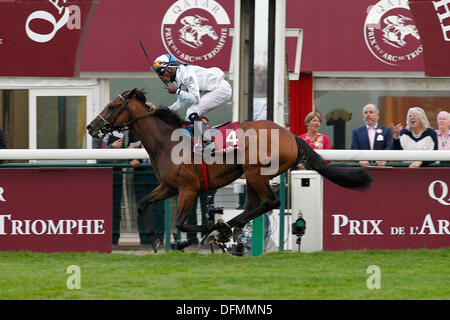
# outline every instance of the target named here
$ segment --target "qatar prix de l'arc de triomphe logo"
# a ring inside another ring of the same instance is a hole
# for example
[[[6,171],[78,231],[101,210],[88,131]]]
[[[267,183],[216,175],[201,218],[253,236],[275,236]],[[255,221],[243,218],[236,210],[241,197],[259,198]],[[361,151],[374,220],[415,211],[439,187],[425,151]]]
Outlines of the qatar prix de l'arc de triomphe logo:
[[[368,8],[368,12],[364,26],[364,33],[366,45],[372,54],[379,60],[386,64],[394,66],[401,66],[407,64],[421,55],[423,51],[419,33],[414,23],[407,0],[381,0]]]
[[[175,2],[166,12],[163,19],[161,27],[161,34],[164,45],[167,51],[183,63],[191,63],[206,62],[217,56],[222,50],[229,39],[229,28],[231,23],[228,15],[226,11],[220,4],[213,0],[203,1],[189,1],[181,0]]]

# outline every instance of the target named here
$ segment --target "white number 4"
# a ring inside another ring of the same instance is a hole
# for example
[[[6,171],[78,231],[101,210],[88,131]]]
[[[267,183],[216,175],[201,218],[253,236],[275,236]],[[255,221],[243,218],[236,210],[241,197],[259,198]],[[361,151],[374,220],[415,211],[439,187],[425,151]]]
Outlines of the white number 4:
[[[226,141],[228,145],[229,142],[233,143],[233,146],[237,145],[238,141],[236,133],[237,132],[233,130],[232,132],[231,130],[227,136]]]

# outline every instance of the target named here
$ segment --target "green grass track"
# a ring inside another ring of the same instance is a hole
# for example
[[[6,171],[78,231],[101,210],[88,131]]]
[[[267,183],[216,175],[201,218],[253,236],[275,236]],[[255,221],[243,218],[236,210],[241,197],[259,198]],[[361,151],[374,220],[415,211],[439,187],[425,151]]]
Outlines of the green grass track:
[[[431,299],[448,300],[450,296],[450,248],[440,250],[368,251],[324,252],[310,253],[286,252],[268,253],[258,257],[245,256],[239,257],[222,254],[207,254],[174,252],[142,255],[83,253],[60,253],[48,254],[25,252],[0,252],[0,300],[60,299],[122,299],[176,300],[180,299],[223,300],[244,300],[371,299]],[[379,289],[369,289],[367,285],[368,279],[375,274],[367,271],[370,265],[379,269]],[[69,289],[67,283],[75,283],[73,277],[78,276],[80,289]],[[79,266],[79,273],[67,273],[67,268],[72,265]]]

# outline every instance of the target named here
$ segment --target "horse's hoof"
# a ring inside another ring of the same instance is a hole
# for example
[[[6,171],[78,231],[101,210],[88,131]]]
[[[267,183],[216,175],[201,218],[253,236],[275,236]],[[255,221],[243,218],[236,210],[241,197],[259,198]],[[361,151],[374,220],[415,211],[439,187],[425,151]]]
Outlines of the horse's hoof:
[[[242,256],[244,255],[245,247],[243,243],[242,242],[238,242],[238,243],[232,246],[231,254],[237,256]]]
[[[200,243],[202,245],[208,245],[212,243],[215,243],[219,238],[219,231],[215,230],[213,231],[204,237]]]
[[[219,230],[219,232],[225,236],[231,236],[232,234],[232,230],[230,226],[223,220],[221,219],[219,219],[217,223],[217,230]]]
[[[238,227],[235,227],[233,230],[233,241],[236,242],[238,241],[241,236],[243,231],[242,232],[242,228]]]
[[[229,225],[223,221],[224,220],[219,219],[217,225],[218,225],[218,229],[217,230],[219,231],[218,242],[225,243],[229,242],[232,235],[232,231]]]
[[[157,238],[150,240],[150,243],[154,251],[154,253],[157,253],[158,249],[160,245],[160,240]]]

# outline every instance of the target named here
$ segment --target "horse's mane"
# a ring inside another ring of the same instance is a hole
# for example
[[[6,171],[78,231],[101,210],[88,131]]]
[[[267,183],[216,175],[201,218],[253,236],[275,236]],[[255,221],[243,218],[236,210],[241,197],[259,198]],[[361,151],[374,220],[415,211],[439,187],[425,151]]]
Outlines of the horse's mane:
[[[183,121],[178,114],[172,111],[167,107],[158,107],[153,113],[152,115],[158,118],[167,124],[174,127],[178,128],[184,125],[190,124],[190,122]],[[145,94],[144,89],[139,90],[135,88],[134,98],[135,98],[142,103],[148,108],[147,103],[146,105],[147,100]],[[123,95],[130,90],[128,90],[121,94]]]
[[[182,127],[182,126],[190,123],[183,120],[182,120],[178,114],[172,111],[167,107],[158,107],[154,113],[153,114],[154,116],[159,118],[161,120],[167,124],[177,128]]]

